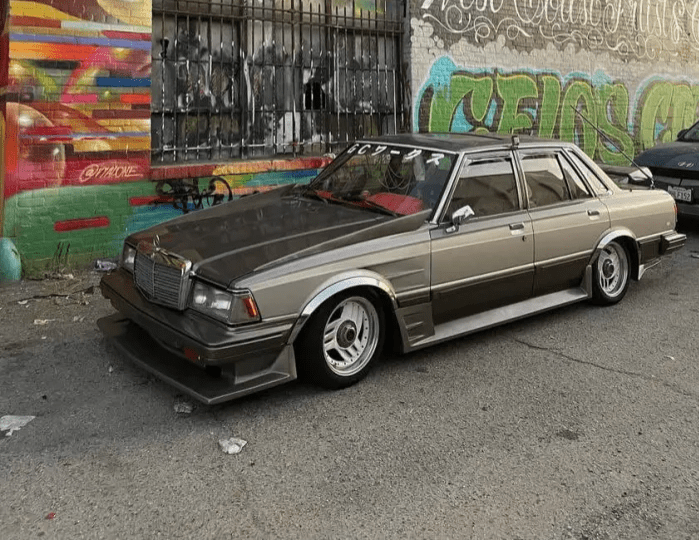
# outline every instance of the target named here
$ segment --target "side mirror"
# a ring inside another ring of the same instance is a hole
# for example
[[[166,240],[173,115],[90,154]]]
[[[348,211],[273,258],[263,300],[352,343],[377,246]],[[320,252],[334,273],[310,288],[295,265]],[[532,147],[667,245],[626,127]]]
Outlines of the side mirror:
[[[451,221],[453,225],[458,227],[465,222],[471,217],[475,215],[475,213],[470,205],[466,205],[454,211],[451,216]]]
[[[679,131],[677,135],[677,140],[683,139],[688,130],[687,129],[683,129]]]

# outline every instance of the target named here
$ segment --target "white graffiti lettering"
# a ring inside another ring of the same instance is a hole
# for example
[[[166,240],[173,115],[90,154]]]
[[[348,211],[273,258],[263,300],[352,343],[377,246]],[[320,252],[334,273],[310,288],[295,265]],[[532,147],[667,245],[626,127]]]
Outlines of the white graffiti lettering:
[[[666,54],[677,56],[688,46],[699,52],[699,0],[513,0],[506,4],[504,0],[425,0],[421,5],[423,18],[433,22],[450,34],[470,36],[477,42],[493,40],[499,35],[505,35],[508,39],[529,38],[536,35],[559,45],[571,43],[595,49],[607,49],[625,56],[654,59]]]

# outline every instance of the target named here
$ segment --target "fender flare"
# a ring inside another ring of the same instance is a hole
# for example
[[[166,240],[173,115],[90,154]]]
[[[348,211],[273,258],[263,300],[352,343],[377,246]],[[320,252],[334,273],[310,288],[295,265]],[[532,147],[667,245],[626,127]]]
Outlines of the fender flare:
[[[326,301],[332,297],[348,289],[359,287],[365,287],[378,289],[387,295],[390,300],[394,311],[398,306],[395,291],[387,279],[376,272],[365,270],[340,274],[327,281],[314,292],[304,306],[299,316],[293,326],[287,342],[289,344],[293,344],[304,326],[318,308]]]
[[[606,232],[598,242],[596,247],[592,255],[589,260],[589,265],[593,265],[599,256],[602,250],[613,241],[620,239],[632,242],[634,247],[634,251],[629,253],[632,273],[632,276],[636,279],[640,262],[638,245],[636,236],[630,229],[623,227]]]

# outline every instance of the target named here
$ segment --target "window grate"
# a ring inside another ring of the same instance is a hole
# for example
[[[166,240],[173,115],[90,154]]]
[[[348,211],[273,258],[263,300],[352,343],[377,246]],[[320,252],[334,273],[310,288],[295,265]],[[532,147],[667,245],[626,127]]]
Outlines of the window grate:
[[[248,4],[235,0],[153,0],[152,160],[156,163],[259,157],[281,154],[318,154],[334,151],[357,137],[398,132],[407,128],[408,118],[403,93],[407,87],[402,70],[402,51],[404,6],[396,0],[377,0],[372,10],[361,9],[352,0],[249,0]]]

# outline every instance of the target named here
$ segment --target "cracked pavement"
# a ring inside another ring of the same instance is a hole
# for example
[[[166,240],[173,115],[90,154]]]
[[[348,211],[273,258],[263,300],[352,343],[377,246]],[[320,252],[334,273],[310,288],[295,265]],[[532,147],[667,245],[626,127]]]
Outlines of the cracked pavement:
[[[385,358],[362,383],[341,392],[326,392],[298,382],[223,405],[203,407],[119,357],[100,336],[94,321],[112,310],[95,288],[101,274],[87,272],[68,278],[0,287],[0,316],[3,320],[0,347],[0,415],[31,415],[35,418],[8,437],[0,435],[0,538],[50,538],[374,538],[575,539],[699,539],[699,372],[696,331],[699,321],[699,224],[682,226],[689,237],[687,247],[645,274],[619,305],[606,308],[578,304],[404,356]],[[217,442],[234,436],[248,441],[239,455],[223,454]]]

